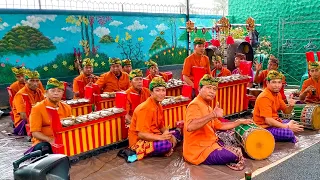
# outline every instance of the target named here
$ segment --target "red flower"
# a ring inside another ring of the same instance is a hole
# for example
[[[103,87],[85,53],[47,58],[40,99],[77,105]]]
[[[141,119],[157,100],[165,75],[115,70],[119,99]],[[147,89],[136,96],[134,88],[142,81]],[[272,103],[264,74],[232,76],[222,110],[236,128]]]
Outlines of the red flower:
[[[0,64],[2,65],[0,66],[5,67],[5,64],[3,63]]]
[[[23,68],[25,65],[25,63],[22,63]]]
[[[17,63],[21,60],[18,59],[16,59],[16,63]]]

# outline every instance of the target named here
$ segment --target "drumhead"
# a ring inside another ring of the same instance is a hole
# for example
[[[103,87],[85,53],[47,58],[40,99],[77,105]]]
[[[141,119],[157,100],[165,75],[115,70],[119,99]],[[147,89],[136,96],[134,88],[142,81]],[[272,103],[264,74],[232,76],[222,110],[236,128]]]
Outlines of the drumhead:
[[[249,133],[245,141],[245,149],[247,154],[253,159],[257,160],[261,160],[265,159],[270,156],[273,152],[275,147],[275,140],[272,134],[268,131],[264,129],[259,129],[261,128],[253,130],[250,134]]]
[[[312,115],[312,121],[313,129],[315,130],[319,130],[320,128],[320,106],[317,105],[314,110],[313,114]]]

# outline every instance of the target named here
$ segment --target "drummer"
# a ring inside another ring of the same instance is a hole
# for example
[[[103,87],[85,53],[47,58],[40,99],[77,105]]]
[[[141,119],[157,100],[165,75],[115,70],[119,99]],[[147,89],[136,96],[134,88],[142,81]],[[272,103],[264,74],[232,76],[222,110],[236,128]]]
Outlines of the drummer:
[[[146,64],[148,69],[149,69],[149,73],[150,73],[146,78],[150,80],[151,82],[153,78],[156,77],[161,76],[166,82],[170,79],[168,79],[168,75],[164,74],[166,73],[159,72],[158,64],[155,62],[151,60],[147,61],[144,63]]]
[[[97,81],[99,77],[94,75],[93,72],[93,67],[94,59],[86,58],[85,58],[82,63],[83,67],[82,73],[73,80],[73,87],[74,97],[77,98],[80,96],[79,89],[78,81],[82,81],[84,84],[84,86],[90,86]]]
[[[193,43],[194,47],[194,51],[193,54],[192,54],[185,59],[182,72],[183,78],[183,79],[186,83],[194,88],[194,75],[192,72],[192,68],[193,66],[202,67],[205,69],[205,73],[207,74],[211,74],[209,58],[205,55],[204,56],[205,48],[205,39],[201,38],[195,38]]]
[[[139,104],[140,104],[145,101],[146,101],[146,99],[150,97],[150,90],[147,88],[143,87],[142,83],[143,79],[143,74],[142,70],[138,69],[135,69],[131,71],[129,75],[131,84],[131,87],[126,91],[127,97],[127,104],[126,111],[127,113],[125,117],[127,125],[128,124],[130,124],[133,113],[132,108],[132,104],[133,104],[130,93],[138,94],[137,95],[141,97],[140,98]]]
[[[267,70],[265,70],[261,71],[262,67],[262,64],[258,63],[255,64],[256,68],[256,72],[254,78],[254,83],[261,84],[259,83],[263,83],[263,88],[264,90],[267,86],[267,80],[266,80],[268,72],[271,70],[276,70],[277,72],[279,65],[279,60],[272,55],[271,54],[268,62],[268,66]],[[280,91],[281,96],[284,101],[287,102],[287,100],[284,91],[284,85],[286,84],[285,77],[284,75],[282,80],[283,86],[281,90]]]
[[[293,109],[295,104],[295,100],[289,98],[288,107],[284,102],[279,92],[283,84],[283,75],[279,72],[274,70],[270,70],[267,75],[267,87],[263,91],[257,98],[254,109],[253,114],[253,119],[255,123],[263,128],[265,128],[272,133],[276,141],[285,141],[294,143],[298,141],[297,140],[294,133],[303,131],[303,126],[296,123],[295,121],[283,120],[278,117],[278,111],[281,110],[285,114],[291,113]]]
[[[166,82],[160,77],[154,77],[149,85],[149,88],[151,92],[151,96],[144,102],[137,106],[137,107],[134,111],[128,134],[129,144],[129,148],[135,151],[137,155],[138,160],[142,159],[146,156],[171,156],[173,152],[173,149],[176,145],[178,141],[182,140],[180,131],[177,130],[168,132],[170,127],[165,127],[163,111],[162,107],[160,103],[165,98],[166,94]]]
[[[241,150],[233,147],[224,146],[220,143],[216,133],[217,130],[226,130],[234,128],[242,124],[249,124],[253,122],[251,120],[243,119],[236,120],[235,122],[222,123],[218,118],[223,117],[223,110],[217,105],[213,110],[210,105],[212,100],[215,98],[218,87],[218,79],[207,74],[200,80],[199,87],[199,94],[188,106],[186,112],[186,120],[184,124],[184,132],[183,155],[186,160],[191,163],[197,165],[201,164],[212,165],[226,165],[235,170],[242,170],[244,167],[244,159],[242,155]]]
[[[132,70],[132,61],[129,59],[126,59],[122,60],[122,71],[128,73],[129,74]]]
[[[53,134],[51,127],[51,121],[46,109],[47,106],[54,108],[57,108],[58,113],[60,118],[64,118],[69,117],[72,115],[70,106],[60,101],[64,93],[64,87],[63,83],[54,78],[50,78],[47,83],[46,88],[46,99],[45,99],[34,106],[31,111],[30,118],[30,130],[32,133],[33,138],[32,141],[32,146],[25,154],[32,152],[32,151],[41,150],[43,154],[52,153],[52,149],[50,144],[54,143]]]
[[[235,66],[235,68],[232,72],[232,74],[241,74],[240,71],[240,62],[242,61],[246,61],[246,57],[245,54],[240,53],[236,53],[234,62]],[[253,80],[254,74],[254,72],[252,68],[251,67],[251,71],[249,75],[250,77],[250,83],[248,83],[248,87],[252,87]]]
[[[211,74],[213,77],[217,77],[230,76],[231,75],[231,71],[228,69],[224,67],[223,67],[222,63],[222,59],[221,56],[214,56],[213,55],[212,60],[214,64],[214,68],[211,73]]]
[[[121,69],[121,60],[117,58],[109,58],[110,71],[101,75],[97,81],[96,84],[98,84],[100,88],[101,88],[103,92],[111,92],[124,91],[128,89],[130,85],[129,79],[129,75],[125,72],[122,72]]]
[[[320,103],[320,84],[319,80],[320,76],[320,67],[319,62],[310,62],[308,68],[309,66],[309,72],[311,77],[304,81],[303,85],[302,86],[301,92],[299,97],[301,101],[317,103]]]

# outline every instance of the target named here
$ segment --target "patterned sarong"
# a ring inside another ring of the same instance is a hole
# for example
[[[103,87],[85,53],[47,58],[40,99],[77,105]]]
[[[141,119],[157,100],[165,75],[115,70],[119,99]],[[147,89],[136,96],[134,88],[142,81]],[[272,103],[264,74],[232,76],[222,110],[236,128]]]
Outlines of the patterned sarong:
[[[272,127],[268,127],[267,130],[272,133],[274,137],[276,142],[289,142],[296,143],[297,141],[296,137],[295,136],[293,131],[288,128],[282,128]],[[289,123],[290,120],[284,119],[286,120],[282,120],[282,123],[286,124]]]

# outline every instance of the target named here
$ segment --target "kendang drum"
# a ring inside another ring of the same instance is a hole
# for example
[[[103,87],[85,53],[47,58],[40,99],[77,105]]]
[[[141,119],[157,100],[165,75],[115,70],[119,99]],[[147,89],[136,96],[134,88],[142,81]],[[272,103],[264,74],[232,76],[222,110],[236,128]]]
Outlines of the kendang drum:
[[[300,124],[304,125],[305,128],[315,130],[319,130],[320,128],[320,106],[316,104],[296,104],[294,108],[293,115],[292,119],[300,122]]]
[[[261,160],[265,159],[270,156],[273,152],[275,147],[275,140],[272,134],[268,131],[262,128],[261,128],[254,124],[250,124],[248,125],[241,125],[235,128],[235,133],[236,139],[243,147],[248,156],[256,160]]]

